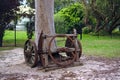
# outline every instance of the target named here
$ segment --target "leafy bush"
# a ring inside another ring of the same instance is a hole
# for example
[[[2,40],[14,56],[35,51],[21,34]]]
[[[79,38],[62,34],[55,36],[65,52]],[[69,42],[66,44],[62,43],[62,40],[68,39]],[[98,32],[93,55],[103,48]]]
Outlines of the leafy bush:
[[[56,32],[59,33],[64,33],[68,32],[69,29],[73,28],[75,24],[78,24],[83,23],[84,11],[84,6],[83,5],[79,3],[76,3],[72,5],[65,8],[64,8],[54,15],[55,24]]]
[[[87,34],[91,32],[92,30],[88,27],[84,27],[82,30],[84,34]]]
[[[61,17],[61,15],[57,14],[55,16],[54,14],[55,26],[56,33],[65,33],[65,26],[64,23],[65,25],[64,17]]]

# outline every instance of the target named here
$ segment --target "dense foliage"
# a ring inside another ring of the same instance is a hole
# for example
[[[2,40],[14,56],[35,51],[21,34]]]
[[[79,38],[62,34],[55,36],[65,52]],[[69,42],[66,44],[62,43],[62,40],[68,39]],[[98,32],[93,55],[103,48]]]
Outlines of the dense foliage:
[[[16,15],[15,12],[16,14],[17,7],[19,4],[17,0],[0,0],[0,46],[2,46],[2,40],[3,38],[6,25],[12,20],[10,19],[14,19]]]
[[[69,29],[75,25],[79,23],[83,22],[83,18],[82,20],[78,20],[77,21],[78,17],[71,15],[74,13],[76,15],[81,15],[81,13],[78,13],[80,14],[74,12],[75,9],[70,9],[71,8],[67,6],[71,6],[72,7],[74,3],[78,2],[78,4],[83,4],[85,9],[83,10],[84,16],[84,23],[86,27],[86,28],[82,29],[85,30],[85,33],[93,32],[94,33],[98,33],[96,34],[101,33],[109,34],[111,35],[114,29],[119,28],[120,30],[119,24],[120,26],[120,7],[119,3],[120,5],[120,0],[101,0],[103,1],[99,0],[61,0],[60,2],[57,0],[55,0],[55,22],[56,30],[57,32],[61,32],[61,33],[65,32]],[[68,9],[70,10],[66,10],[66,8],[70,8]],[[81,9],[80,7],[79,9]]]
[[[81,2],[81,0],[54,0],[54,12],[56,13],[61,10],[61,9],[69,6],[77,2]]]
[[[56,13],[54,17],[55,17],[55,24],[56,32],[59,33],[66,33],[70,30],[74,28],[78,28],[79,30],[80,26],[81,28],[83,24],[84,10],[84,6],[82,4],[76,3],[72,5],[62,9],[57,13]]]
[[[109,34],[112,34],[112,31],[117,27],[120,25],[120,14],[119,16],[120,12],[120,7],[119,3],[120,5],[120,0],[101,0],[103,1],[99,0],[91,0],[85,1],[87,0],[82,0],[84,4],[86,7],[86,21],[88,22],[90,21],[88,17],[91,16],[93,16],[96,20],[96,26],[94,26],[94,32],[98,33],[99,31],[103,31]]]

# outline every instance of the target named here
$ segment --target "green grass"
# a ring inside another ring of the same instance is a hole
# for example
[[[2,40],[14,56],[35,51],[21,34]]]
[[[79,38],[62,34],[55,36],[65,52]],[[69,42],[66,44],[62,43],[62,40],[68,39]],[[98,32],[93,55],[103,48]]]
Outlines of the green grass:
[[[94,36],[83,34],[83,39],[81,41],[83,49],[83,54],[87,55],[96,56],[105,57],[109,58],[118,57],[120,58],[120,35],[114,36],[110,37],[112,36],[101,36],[97,37],[99,36]],[[4,38],[4,43],[3,41],[4,47],[2,48],[0,48],[0,50],[9,49],[15,48],[14,47],[14,32],[12,31],[6,31]],[[24,43],[27,39],[27,36],[25,31],[17,31],[17,46],[19,47],[23,47]],[[62,42],[60,45],[64,45]],[[78,37],[79,39],[79,36]]]
[[[14,31],[8,31],[8,29],[5,33],[5,35],[3,39],[3,46],[7,46],[7,47],[12,46],[16,45],[14,44],[15,43],[14,39],[15,41],[14,35]],[[18,46],[23,46],[25,41],[26,39],[27,41],[27,36],[25,31],[17,31],[16,34],[16,44]]]
[[[106,57],[111,58],[116,57],[120,57],[120,36],[113,36],[112,38],[109,36],[98,36],[100,37],[96,36],[86,35],[84,33],[83,38],[81,41],[83,49],[83,54],[88,55]]]
[[[2,50],[7,50],[15,48],[15,43],[14,39],[15,41],[14,34],[16,32],[7,30],[5,33],[5,34],[3,38],[3,47],[0,48],[0,52]],[[27,40],[27,36],[25,31],[17,31],[16,34],[16,46],[19,47],[23,47],[24,45],[25,40]]]

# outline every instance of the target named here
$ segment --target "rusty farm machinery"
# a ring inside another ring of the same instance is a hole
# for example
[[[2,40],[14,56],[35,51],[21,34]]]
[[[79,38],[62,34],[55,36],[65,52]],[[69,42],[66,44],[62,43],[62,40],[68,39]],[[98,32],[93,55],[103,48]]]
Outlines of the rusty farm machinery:
[[[55,35],[44,34],[44,31],[41,31],[38,41],[38,44],[35,43],[35,42],[30,39],[29,39],[25,42],[24,49],[24,53],[25,61],[30,67],[34,67],[38,65],[39,64],[42,69],[54,67],[53,66],[61,67],[59,68],[64,67],[65,67],[73,65],[75,65],[75,63],[79,63],[80,62],[79,59],[81,57],[82,51],[82,47],[80,41],[77,40],[77,35],[75,31],[74,30],[72,34],[53,34]],[[47,40],[48,39],[50,40]]]

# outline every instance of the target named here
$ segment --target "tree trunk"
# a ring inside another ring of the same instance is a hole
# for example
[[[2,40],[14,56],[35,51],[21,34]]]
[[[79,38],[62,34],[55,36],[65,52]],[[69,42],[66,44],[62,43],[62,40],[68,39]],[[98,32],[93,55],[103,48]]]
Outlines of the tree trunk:
[[[4,29],[3,25],[0,25],[0,47],[2,47],[3,38],[5,29]]]
[[[3,35],[1,31],[0,33],[0,47],[2,47],[3,37]]]
[[[42,30],[44,34],[51,35],[55,34],[54,21],[53,15],[54,13],[54,0],[35,0],[36,14],[35,19],[36,17],[35,22],[35,32],[36,36],[35,41],[38,47],[38,40],[41,32]],[[48,46],[50,39],[44,39],[43,47],[44,49],[48,48]],[[56,47],[55,46],[55,42],[52,43],[52,48]]]
[[[112,32],[119,24],[120,26],[119,20],[120,22],[120,16],[118,17],[117,18],[113,20],[112,24],[111,24],[109,29],[108,32],[110,34],[112,34]]]

